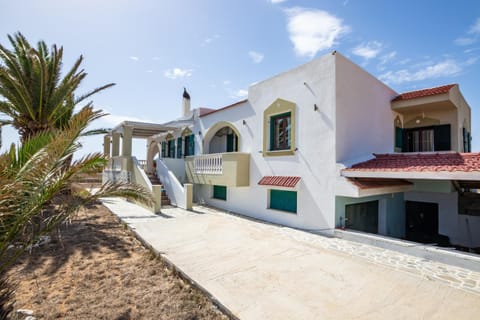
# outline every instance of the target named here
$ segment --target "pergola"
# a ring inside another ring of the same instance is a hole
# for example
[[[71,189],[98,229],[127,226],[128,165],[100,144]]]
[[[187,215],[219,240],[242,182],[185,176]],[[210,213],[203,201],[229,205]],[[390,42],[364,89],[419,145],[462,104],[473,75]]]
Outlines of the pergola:
[[[124,121],[112,129],[109,134],[104,136],[104,154],[111,157],[123,156],[128,157],[132,157],[132,138],[139,138],[146,139],[154,135],[166,132],[175,128],[170,126],[166,126],[161,124],[141,122],[129,121]],[[122,149],[120,155],[120,138],[122,138]]]

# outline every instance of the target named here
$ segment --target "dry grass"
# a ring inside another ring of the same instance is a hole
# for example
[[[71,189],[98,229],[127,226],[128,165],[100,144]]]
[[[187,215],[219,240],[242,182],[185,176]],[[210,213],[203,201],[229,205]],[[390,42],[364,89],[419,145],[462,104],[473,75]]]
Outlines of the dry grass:
[[[202,293],[188,283],[184,283],[161,259],[156,257],[140,243],[124,225],[120,224],[106,208],[99,204],[83,211],[49,243],[36,248],[9,271],[9,277],[17,282],[15,296],[15,309],[32,309],[36,319],[228,319]]]

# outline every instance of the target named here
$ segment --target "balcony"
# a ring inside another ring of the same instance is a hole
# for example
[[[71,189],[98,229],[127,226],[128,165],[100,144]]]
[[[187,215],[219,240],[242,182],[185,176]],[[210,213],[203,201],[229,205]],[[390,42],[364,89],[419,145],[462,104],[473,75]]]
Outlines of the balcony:
[[[196,184],[219,185],[233,187],[249,186],[249,176],[250,154],[237,152],[229,152],[227,153],[220,153],[186,157],[185,165],[187,178],[188,182]]]

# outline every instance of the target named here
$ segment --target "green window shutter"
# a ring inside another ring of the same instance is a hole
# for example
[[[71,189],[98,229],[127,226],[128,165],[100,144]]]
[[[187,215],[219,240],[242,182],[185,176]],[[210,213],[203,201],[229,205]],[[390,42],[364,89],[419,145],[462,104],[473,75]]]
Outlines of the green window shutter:
[[[174,140],[169,140],[168,143],[168,157],[170,158],[174,158],[175,156],[175,145]]]
[[[468,152],[468,137],[466,128],[463,127],[462,129],[463,139],[463,150],[464,152]]]
[[[166,156],[166,143],[164,140],[161,144],[161,147],[162,151],[161,149],[162,155],[161,154],[162,158],[165,158]]]
[[[467,141],[468,139],[467,143],[468,141],[467,146],[467,152],[471,152],[471,140],[472,140],[470,132],[468,132],[467,135]]]
[[[404,131],[402,128],[396,127],[395,128],[395,148],[400,148],[403,152],[404,144],[403,140]]]
[[[450,124],[436,126],[434,126],[434,151],[450,151],[451,149],[451,127]]]
[[[295,213],[297,212],[297,191],[292,191],[276,190],[272,189],[270,192],[270,209],[274,209],[279,210]]]
[[[177,138],[177,157],[179,160],[182,156],[182,137],[178,137],[180,138]]]
[[[227,200],[227,187],[225,186],[214,185],[213,188],[213,198],[223,200]]]
[[[194,141],[194,136],[193,134],[189,136],[188,143],[188,154],[190,155],[194,155],[195,151],[194,146],[195,146]]]
[[[226,138],[227,140],[227,148],[226,152],[233,152],[234,150],[234,134],[227,134]]]

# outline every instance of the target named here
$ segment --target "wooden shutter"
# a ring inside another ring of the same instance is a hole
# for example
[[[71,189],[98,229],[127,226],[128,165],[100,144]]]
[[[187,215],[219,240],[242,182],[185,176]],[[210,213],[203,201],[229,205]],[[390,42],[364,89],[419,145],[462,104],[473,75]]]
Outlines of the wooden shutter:
[[[161,144],[161,157],[164,158],[167,156],[166,153],[166,143],[164,140]]]
[[[180,138],[177,138],[177,157],[179,160],[182,156],[182,137],[178,137]]]
[[[226,138],[227,140],[227,145],[226,152],[233,152],[234,150],[234,134],[227,134]]]
[[[188,155],[194,155],[195,151],[194,144],[195,146],[194,141],[194,136],[193,134],[189,136],[188,143]]]
[[[404,139],[403,134],[404,136],[404,131],[403,129],[399,127],[395,127],[395,148],[400,148],[403,152],[404,146]]]
[[[227,187],[225,186],[214,185],[213,188],[213,198],[222,200],[226,200],[227,198]]]
[[[450,124],[436,126],[434,126],[434,151],[450,151],[451,149],[451,127]]]
[[[293,191],[276,190],[272,189],[274,190],[270,190],[270,208],[289,212],[296,213],[297,211],[297,192]]]

